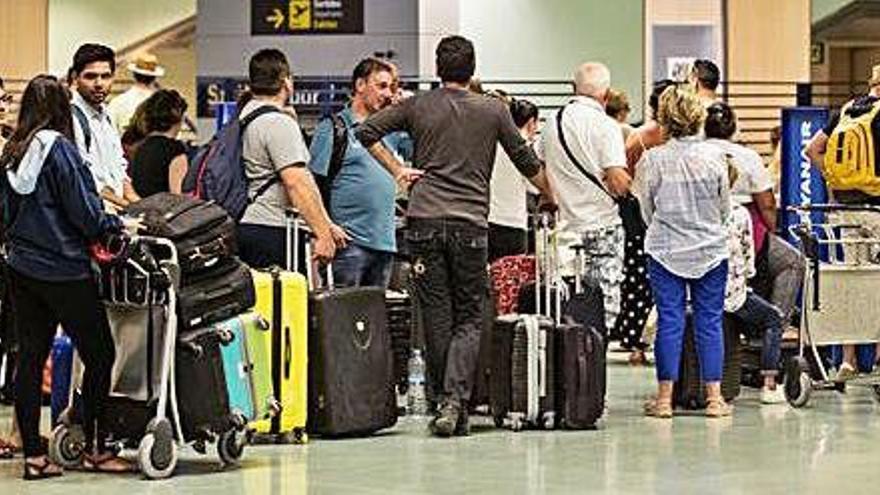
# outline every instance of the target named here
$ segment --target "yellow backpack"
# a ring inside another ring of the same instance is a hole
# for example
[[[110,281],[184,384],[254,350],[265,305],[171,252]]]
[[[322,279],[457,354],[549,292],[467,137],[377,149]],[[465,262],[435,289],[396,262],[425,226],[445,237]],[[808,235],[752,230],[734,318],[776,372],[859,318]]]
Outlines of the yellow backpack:
[[[880,159],[875,148],[875,137],[871,126],[880,111],[880,102],[874,102],[870,110],[855,116],[851,116],[852,103],[847,104],[841,111],[840,121],[829,138],[822,167],[823,175],[829,187],[833,190],[849,191],[855,190],[874,196],[880,196]]]

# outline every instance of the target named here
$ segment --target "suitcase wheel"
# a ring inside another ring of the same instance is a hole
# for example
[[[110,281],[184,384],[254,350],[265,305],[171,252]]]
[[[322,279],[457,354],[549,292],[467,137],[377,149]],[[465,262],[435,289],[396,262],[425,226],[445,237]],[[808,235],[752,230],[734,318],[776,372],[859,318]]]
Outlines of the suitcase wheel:
[[[788,361],[785,376],[784,390],[786,398],[792,407],[799,408],[806,406],[808,404],[812,390],[812,380],[809,373],[809,364],[803,357],[794,357]]]
[[[511,420],[511,430],[515,432],[520,432],[523,428],[523,421],[519,418],[515,418]]]
[[[555,414],[553,412],[549,412],[545,413],[542,419],[542,425],[543,429],[548,430],[553,430],[556,426]]]
[[[504,426],[504,417],[502,416],[494,416],[493,418],[496,428],[503,428]]]
[[[217,449],[219,457],[224,466],[234,466],[238,464],[244,452],[244,448],[248,440],[248,436],[246,431],[241,431],[237,429],[232,429],[224,432],[219,436],[217,443]]]
[[[304,428],[295,428],[293,431],[293,443],[303,445],[308,443],[309,439],[307,434]]]
[[[153,419],[148,426],[146,435],[142,438],[138,448],[137,459],[141,471],[147,479],[162,479],[167,478],[173,473],[177,463],[177,446],[174,440],[173,433],[170,422],[166,419],[157,420]]]
[[[69,426],[61,422],[53,431],[49,444],[49,455],[53,462],[67,469],[73,468],[80,465],[85,448],[85,436],[81,426],[77,425]]]

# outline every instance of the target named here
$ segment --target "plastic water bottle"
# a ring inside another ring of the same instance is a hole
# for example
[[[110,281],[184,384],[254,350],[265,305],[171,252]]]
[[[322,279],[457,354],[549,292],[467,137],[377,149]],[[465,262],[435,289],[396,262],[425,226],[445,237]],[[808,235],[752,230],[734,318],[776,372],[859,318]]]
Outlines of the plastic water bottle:
[[[427,412],[427,406],[425,384],[425,375],[426,365],[420,349],[415,349],[410,358],[408,364],[408,395],[407,412],[411,415],[425,415]]]

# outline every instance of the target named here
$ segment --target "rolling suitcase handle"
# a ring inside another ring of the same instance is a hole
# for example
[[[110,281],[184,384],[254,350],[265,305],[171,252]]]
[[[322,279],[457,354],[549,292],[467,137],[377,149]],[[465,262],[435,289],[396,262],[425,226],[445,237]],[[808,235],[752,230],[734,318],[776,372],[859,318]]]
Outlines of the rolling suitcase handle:
[[[561,323],[562,291],[563,287],[555,279],[558,275],[558,247],[554,228],[558,221],[555,214],[544,212],[538,216],[537,235],[539,242],[540,253],[536,253],[535,260],[535,302],[536,314],[546,316],[554,321],[557,325]],[[541,286],[542,272],[544,277],[543,292],[544,305],[541,304],[542,294]],[[556,298],[552,296],[554,285],[556,289]]]

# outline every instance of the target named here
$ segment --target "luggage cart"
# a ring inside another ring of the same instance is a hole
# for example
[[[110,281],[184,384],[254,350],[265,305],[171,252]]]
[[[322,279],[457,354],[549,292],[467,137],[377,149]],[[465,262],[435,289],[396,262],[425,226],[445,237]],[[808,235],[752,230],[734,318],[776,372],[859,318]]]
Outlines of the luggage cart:
[[[176,296],[180,278],[180,269],[175,245],[167,239],[148,237],[131,237],[127,244],[131,246],[142,246],[147,256],[126,256],[123,262],[103,267],[100,286],[102,297],[111,308],[157,308],[164,313],[165,329],[159,347],[158,387],[155,394],[148,392],[147,397],[138,407],[128,409],[139,411],[133,415],[117,411],[111,424],[143,420],[145,426],[135,438],[130,438],[132,425],[126,425],[127,435],[111,431],[114,440],[137,445],[137,463],[144,476],[149,479],[162,479],[171,476],[177,465],[179,449],[192,442],[196,451],[204,453],[204,439],[187,439],[182,430],[177,396],[175,392],[175,355],[178,338],[177,333]],[[79,466],[84,452],[84,435],[75,404],[75,387],[71,386],[70,405],[61,415],[50,440],[50,455],[54,461],[65,467]],[[249,436],[244,422],[217,435],[217,451],[223,465],[235,464],[240,458]],[[146,361],[153,363],[152,346],[149,342]],[[154,375],[152,364],[147,364],[147,375]],[[155,376],[147,376],[146,381],[152,384]],[[146,317],[152,319],[152,311]]]
[[[880,400],[880,373],[861,373],[844,381],[838,381],[830,375],[828,367],[818,352],[821,346],[860,344],[876,344],[880,339],[880,303],[875,295],[880,291],[880,257],[873,255],[866,264],[842,257],[842,247],[860,247],[880,251],[880,237],[842,238],[840,233],[848,229],[859,229],[860,225],[832,221],[814,222],[812,218],[814,212],[828,213],[859,211],[880,215],[880,207],[867,205],[816,204],[790,207],[789,211],[796,211],[801,217],[801,223],[790,228],[791,233],[800,240],[800,248],[806,260],[806,266],[802,294],[802,314],[798,342],[798,354],[786,362],[784,389],[787,400],[795,408],[807,406],[813,390],[835,390],[843,393],[847,385],[872,387],[876,399]]]

